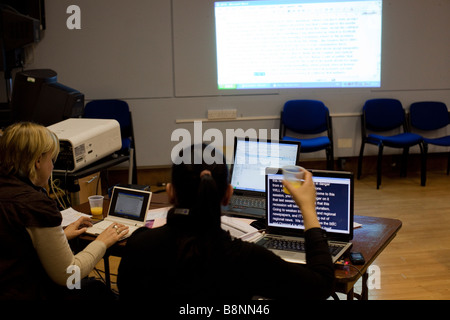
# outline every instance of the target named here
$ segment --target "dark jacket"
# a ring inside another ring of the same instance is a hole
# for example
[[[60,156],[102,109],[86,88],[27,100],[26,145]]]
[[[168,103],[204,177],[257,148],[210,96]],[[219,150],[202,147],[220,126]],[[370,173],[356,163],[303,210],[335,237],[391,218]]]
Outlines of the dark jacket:
[[[215,238],[201,238],[194,236],[186,224],[177,222],[175,217],[168,217],[168,223],[162,227],[154,229],[140,228],[129,238],[119,267],[118,284],[121,299],[128,300],[144,299],[148,301],[169,299],[177,301],[184,300],[249,299],[256,296],[279,299],[325,299],[331,294],[334,280],[334,269],[329,252],[325,232],[318,228],[308,230],[305,235],[307,248],[307,265],[300,265],[286,262],[270,251],[258,245],[238,240],[232,240],[226,231],[218,231]],[[192,250],[196,245],[188,246],[197,242],[197,249]]]
[[[0,174],[0,299],[37,299],[48,298],[55,286],[43,269],[26,228],[37,227],[53,227],[61,225],[62,218],[54,200],[50,199],[43,189],[35,186],[27,179],[20,179],[14,176]]]

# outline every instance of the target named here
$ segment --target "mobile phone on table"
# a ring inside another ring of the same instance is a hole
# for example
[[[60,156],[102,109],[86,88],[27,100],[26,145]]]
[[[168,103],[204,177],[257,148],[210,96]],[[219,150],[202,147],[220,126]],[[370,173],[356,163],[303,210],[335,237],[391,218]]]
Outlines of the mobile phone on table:
[[[360,252],[351,252],[350,255],[350,260],[352,264],[357,265],[361,265],[365,263],[365,260],[363,256]]]

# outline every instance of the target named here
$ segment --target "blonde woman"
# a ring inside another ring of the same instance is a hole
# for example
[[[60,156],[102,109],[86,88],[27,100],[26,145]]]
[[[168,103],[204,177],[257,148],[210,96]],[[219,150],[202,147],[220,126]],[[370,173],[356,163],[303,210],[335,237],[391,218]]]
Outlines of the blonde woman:
[[[85,232],[89,219],[80,219],[63,230],[61,226],[62,217],[54,201],[48,195],[45,188],[51,175],[54,162],[59,152],[59,143],[57,137],[45,127],[33,123],[25,122],[11,125],[5,130],[0,138],[0,299],[51,299],[72,296],[75,291],[77,296],[83,296],[86,292],[86,287],[81,286],[81,290],[69,290],[66,285],[68,279],[76,269],[80,271],[80,278],[87,276],[104,254],[106,250],[128,232],[128,228],[121,224],[118,229],[110,227],[82,251],[74,256],[67,241]]]

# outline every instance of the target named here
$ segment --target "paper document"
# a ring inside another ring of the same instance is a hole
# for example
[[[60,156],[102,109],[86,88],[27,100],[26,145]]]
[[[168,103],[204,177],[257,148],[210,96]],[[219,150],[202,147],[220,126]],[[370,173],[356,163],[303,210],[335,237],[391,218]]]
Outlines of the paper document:
[[[226,216],[221,216],[221,226],[225,231],[229,231],[230,235],[234,238],[239,238],[245,241],[252,242],[256,241],[261,237],[261,233],[259,233],[257,229],[250,225],[250,223],[255,220],[238,218]]]
[[[80,217],[84,216],[88,217],[92,217],[91,215],[85,214],[78,211],[77,211],[71,207],[62,211],[61,210],[62,220],[62,227],[65,227],[79,219]]]
[[[152,209],[148,210],[147,216],[146,218],[147,222],[149,220],[155,220],[161,218],[167,218],[167,214],[171,207],[161,207],[163,208]]]
[[[248,219],[238,218],[226,216],[221,216],[221,226],[223,230],[228,231],[233,238],[239,238],[245,241],[253,242],[258,240],[262,235],[257,229],[249,224],[255,220]],[[167,220],[167,213],[171,207],[165,207],[161,208],[149,210],[147,217],[147,222],[154,220],[152,224],[147,224],[151,228],[157,228],[162,226],[166,224]]]

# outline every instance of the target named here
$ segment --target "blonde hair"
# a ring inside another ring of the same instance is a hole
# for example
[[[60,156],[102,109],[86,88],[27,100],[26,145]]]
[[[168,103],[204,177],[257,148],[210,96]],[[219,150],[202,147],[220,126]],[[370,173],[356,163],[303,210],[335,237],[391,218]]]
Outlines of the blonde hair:
[[[0,167],[4,173],[8,174],[19,175],[33,180],[36,176],[35,167],[35,163],[42,154],[50,152],[54,162],[59,154],[59,141],[56,135],[45,127],[41,125],[29,122],[19,122],[11,125],[7,127],[0,138]]]

